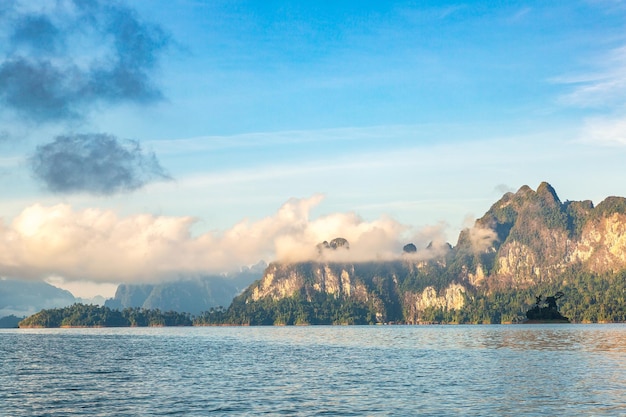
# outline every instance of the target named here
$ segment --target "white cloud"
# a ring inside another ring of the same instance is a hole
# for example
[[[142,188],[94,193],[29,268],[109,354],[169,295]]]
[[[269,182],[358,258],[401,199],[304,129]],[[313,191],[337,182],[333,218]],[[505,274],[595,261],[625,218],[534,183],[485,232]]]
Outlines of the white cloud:
[[[570,85],[573,87],[570,92],[561,97],[561,101],[567,105],[582,107],[601,107],[626,104],[626,45],[612,50],[606,56],[599,59],[598,69],[585,74],[581,74],[574,76],[565,76],[552,79],[557,83]]]
[[[571,86],[571,90],[561,97],[561,102],[566,105],[576,107],[600,109],[607,112],[603,115],[586,118],[580,131],[579,136],[580,141],[588,144],[620,146],[626,145],[626,45],[610,50],[605,56],[596,59],[596,70],[577,75],[560,77],[553,81]]]
[[[492,246],[497,239],[497,234],[493,229],[489,228],[481,227],[477,225],[469,229],[469,236],[472,247],[473,253],[480,253],[484,252]]]
[[[191,230],[196,220],[190,217],[171,217],[143,214],[121,217],[111,210],[92,209],[76,210],[65,204],[50,206],[34,205],[26,208],[8,224],[0,224],[0,275],[34,279],[57,277],[64,282],[87,281],[102,283],[129,282],[146,282],[176,278],[182,274],[215,273],[228,271],[263,260],[303,261],[317,258],[316,243],[342,236],[350,242],[351,249],[342,256],[340,251],[328,256],[328,260],[362,261],[393,258],[400,255],[407,227],[390,218],[384,217],[368,222],[353,213],[336,213],[313,219],[309,218],[311,210],[323,200],[321,194],[304,199],[290,199],[274,214],[258,221],[243,220],[224,232],[210,232],[194,237]]]
[[[432,128],[428,125],[382,125],[380,126],[333,128],[329,129],[295,130],[245,133],[227,136],[205,136],[189,138],[147,141],[151,148],[160,154],[173,154],[195,152],[217,151],[227,149],[259,148],[274,145],[282,146],[284,145],[312,143],[334,143],[348,141],[368,141],[384,139],[393,140],[412,135],[421,130]]]
[[[582,142],[603,145],[623,146],[626,145],[626,114],[622,117],[598,117],[586,119],[580,135]]]

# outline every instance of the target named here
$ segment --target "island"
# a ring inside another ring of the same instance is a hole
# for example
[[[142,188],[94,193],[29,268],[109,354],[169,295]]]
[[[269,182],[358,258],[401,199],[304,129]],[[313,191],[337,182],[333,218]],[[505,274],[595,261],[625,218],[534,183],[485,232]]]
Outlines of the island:
[[[127,308],[121,311],[102,306],[82,304],[78,303],[67,307],[43,310],[19,322],[19,328],[52,328],[75,327],[153,327],[176,326],[193,326],[192,317],[187,313],[182,313],[171,311],[164,312],[156,309]]]

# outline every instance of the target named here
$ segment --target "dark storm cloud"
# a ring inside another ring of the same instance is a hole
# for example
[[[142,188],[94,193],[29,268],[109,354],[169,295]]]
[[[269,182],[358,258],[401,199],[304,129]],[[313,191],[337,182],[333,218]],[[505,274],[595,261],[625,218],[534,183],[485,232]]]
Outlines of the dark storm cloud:
[[[117,2],[75,0],[52,3],[54,7],[33,11],[13,5],[0,9],[0,34],[9,41],[0,51],[0,104],[25,118],[39,122],[56,121],[71,118],[80,118],[96,103],[114,104],[124,102],[148,103],[161,99],[162,95],[152,78],[160,57],[169,42],[169,38],[159,26],[142,21],[135,11]]]
[[[77,134],[57,137],[49,144],[38,146],[30,161],[34,175],[46,185],[49,190],[59,193],[68,193],[85,192],[102,195],[108,195],[120,192],[135,190],[153,181],[171,179],[160,165],[153,153],[144,152],[137,141],[121,140],[113,136],[104,134]]]

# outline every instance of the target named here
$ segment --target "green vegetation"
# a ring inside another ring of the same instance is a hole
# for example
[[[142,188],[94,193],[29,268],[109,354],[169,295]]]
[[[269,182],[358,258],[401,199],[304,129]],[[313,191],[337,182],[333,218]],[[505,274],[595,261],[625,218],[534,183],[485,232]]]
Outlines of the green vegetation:
[[[616,213],[622,214],[626,214],[626,198],[622,197],[618,197],[612,196],[613,197],[608,197],[600,203],[598,205],[593,211],[593,218],[598,219],[608,217]]]
[[[521,322],[525,317],[525,312],[532,307],[536,296],[543,294],[552,294],[561,291],[565,294],[559,302],[559,311],[573,322],[626,322],[626,270],[616,273],[596,274],[578,271],[573,268],[551,283],[544,283],[527,289],[513,289],[488,293],[474,291],[473,295],[467,297],[467,303],[463,309],[464,322],[473,323],[492,323]]]
[[[25,328],[31,327],[40,328],[79,327],[128,327],[135,326],[139,327],[148,326],[191,326],[192,322],[190,315],[186,313],[168,312],[162,312],[158,310],[150,310],[134,308],[128,308],[121,311],[99,306],[80,304],[75,304],[69,307],[43,310],[21,321],[18,327]]]
[[[626,269],[616,272],[592,273],[588,264],[574,264],[569,251],[590,224],[617,214],[626,218],[626,198],[610,197],[594,208],[591,201],[561,203],[553,188],[543,182],[535,192],[525,185],[516,194],[508,193],[477,221],[475,229],[461,231],[456,246],[435,250],[429,245],[423,253],[411,244],[404,246],[402,260],[350,264],[309,262],[272,265],[273,287],[291,279],[288,288],[296,289],[290,296],[279,298],[283,290],[266,291],[267,297],[256,299],[251,296],[261,283],[256,282],[234,299],[228,308],[213,308],[193,318],[185,314],[133,308],[120,310],[78,304],[65,309],[45,310],[21,322],[21,326],[53,327],[68,326],[161,326],[194,325],[286,325],[408,323],[513,323],[523,321],[539,295],[564,293],[558,302],[560,312],[574,322],[626,322]],[[346,239],[338,238],[318,245],[318,250],[349,249]],[[182,304],[198,287],[185,287],[179,299],[167,291],[167,298]],[[623,261],[614,260],[602,270],[624,268]],[[460,305],[460,297],[464,297],[463,307],[456,309],[423,306]],[[462,285],[464,293],[457,287],[446,294],[452,283]],[[507,259],[507,268],[498,265],[497,259]],[[142,287],[126,294],[142,293]],[[477,278],[476,272],[480,266],[483,275]]]
[[[414,320],[421,323],[485,324],[518,323],[526,319],[526,313],[534,304],[538,294],[553,294],[563,290],[564,296],[559,301],[559,311],[573,322],[626,322],[626,271],[614,274],[593,274],[573,268],[550,283],[543,283],[531,288],[513,288],[489,292],[482,288],[470,288],[465,295],[465,306],[458,310],[429,307],[420,312]],[[330,324],[374,324],[380,321],[402,323],[407,321],[406,311],[401,311],[401,300],[406,292],[420,292],[425,286],[420,280],[423,276],[429,284],[443,284],[447,278],[441,268],[438,281],[432,275],[408,274],[398,274],[400,281],[397,290],[390,290],[391,277],[387,276],[381,288],[370,288],[372,294],[377,297],[369,303],[361,303],[347,297],[336,297],[330,294],[314,292],[307,297],[300,291],[290,297],[275,300],[267,298],[256,301],[246,301],[246,293],[236,298],[228,309],[213,309],[194,319],[194,325],[277,325]],[[387,292],[380,289],[387,288]]]
[[[44,310],[21,321],[19,327],[119,327],[215,325],[318,325],[375,324],[379,322],[391,322],[402,323],[408,321],[401,301],[407,292],[421,292],[427,284],[442,288],[449,283],[443,268],[431,270],[439,275],[424,274],[419,270],[409,273],[395,265],[396,279],[400,281],[396,287],[391,275],[381,275],[390,271],[379,265],[378,278],[368,280],[372,296],[369,302],[360,302],[352,298],[320,292],[296,292],[290,297],[279,299],[265,298],[254,302],[247,300],[245,293],[234,299],[228,308],[213,308],[193,318],[187,313],[166,312],[136,308],[127,308],[121,311],[103,307],[79,304],[64,308]],[[532,307],[539,294],[553,294],[561,290],[565,295],[559,301],[559,311],[573,322],[626,322],[626,270],[617,273],[595,274],[572,268],[551,283],[544,283],[529,288],[500,290],[487,292],[480,288],[471,288],[465,293],[465,306],[457,311],[430,307],[418,313],[415,321],[422,323],[490,324],[523,322],[526,311]],[[361,266],[360,274],[367,270],[374,272],[373,265]]]
[[[376,323],[376,317],[371,306],[345,298],[336,298],[330,294],[318,292],[307,298],[298,292],[291,297],[275,300],[267,298],[254,302],[246,303],[243,297],[237,297],[228,309],[213,309],[195,318],[194,325],[219,325],[223,324],[238,325],[315,325],[370,324]]]

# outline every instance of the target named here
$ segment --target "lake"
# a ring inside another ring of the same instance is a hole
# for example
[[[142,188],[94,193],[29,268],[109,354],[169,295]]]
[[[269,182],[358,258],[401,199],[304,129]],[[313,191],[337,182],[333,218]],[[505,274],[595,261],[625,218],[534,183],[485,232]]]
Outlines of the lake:
[[[0,416],[187,416],[228,415],[365,416],[458,415],[479,416],[626,415],[626,324],[605,325],[552,325],[244,327],[0,330]]]

